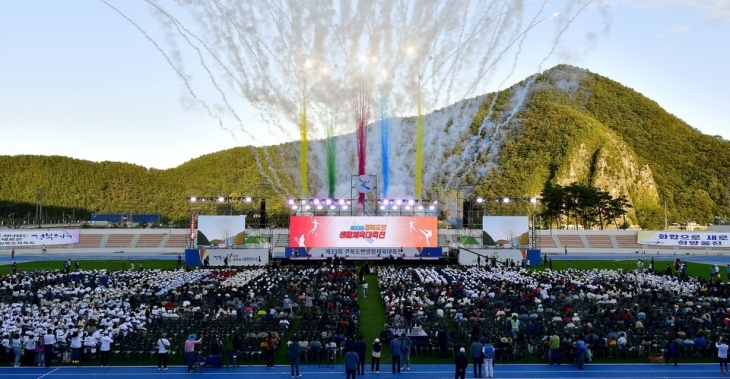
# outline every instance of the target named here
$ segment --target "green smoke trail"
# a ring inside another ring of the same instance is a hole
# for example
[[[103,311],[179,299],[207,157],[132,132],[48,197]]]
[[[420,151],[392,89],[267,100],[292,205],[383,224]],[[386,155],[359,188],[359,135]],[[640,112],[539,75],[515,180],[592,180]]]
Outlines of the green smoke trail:
[[[328,177],[328,198],[334,198],[335,190],[336,170],[335,166],[336,158],[336,147],[335,132],[336,126],[334,114],[327,116],[325,121],[326,141],[326,154]]]

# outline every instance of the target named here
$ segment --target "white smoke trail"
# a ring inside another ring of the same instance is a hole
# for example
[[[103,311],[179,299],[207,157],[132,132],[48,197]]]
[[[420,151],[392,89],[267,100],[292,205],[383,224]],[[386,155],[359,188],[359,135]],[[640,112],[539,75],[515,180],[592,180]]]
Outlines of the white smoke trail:
[[[186,75],[175,65],[170,57],[150,35],[141,27],[120,10],[106,1],[104,0],[98,0],[119,14],[123,18],[135,27],[148,40],[165,59],[168,64],[183,82],[186,88],[197,104],[201,105],[208,115],[218,120],[219,126],[230,134],[232,138],[238,142],[236,137],[232,130],[224,126],[221,116],[214,113],[208,104],[199,97],[193,89]]]

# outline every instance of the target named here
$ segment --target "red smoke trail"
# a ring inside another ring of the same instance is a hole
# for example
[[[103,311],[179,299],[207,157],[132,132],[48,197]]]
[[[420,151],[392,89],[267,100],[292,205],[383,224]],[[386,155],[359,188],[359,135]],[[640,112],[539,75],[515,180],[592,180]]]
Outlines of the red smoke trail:
[[[358,175],[364,175],[366,167],[367,128],[367,124],[369,116],[369,103],[367,95],[368,92],[365,85],[362,85],[356,99],[356,119],[357,127],[356,131],[358,163]],[[364,210],[365,195],[364,193],[360,193],[358,199],[358,207]]]

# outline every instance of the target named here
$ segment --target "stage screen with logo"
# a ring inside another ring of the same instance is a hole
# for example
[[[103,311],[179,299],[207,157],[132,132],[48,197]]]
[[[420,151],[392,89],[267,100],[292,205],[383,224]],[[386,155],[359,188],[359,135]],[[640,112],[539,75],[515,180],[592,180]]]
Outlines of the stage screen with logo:
[[[290,220],[290,247],[327,247],[331,248],[352,247],[438,247],[438,229],[436,217],[375,217],[319,216],[292,216]]]
[[[527,216],[483,216],[483,245],[488,246],[499,246],[505,248],[510,248],[529,245],[529,221]]]
[[[197,227],[198,231],[198,246],[211,246],[224,247],[244,244],[245,236],[245,215],[227,216],[201,216],[198,217],[198,223]]]

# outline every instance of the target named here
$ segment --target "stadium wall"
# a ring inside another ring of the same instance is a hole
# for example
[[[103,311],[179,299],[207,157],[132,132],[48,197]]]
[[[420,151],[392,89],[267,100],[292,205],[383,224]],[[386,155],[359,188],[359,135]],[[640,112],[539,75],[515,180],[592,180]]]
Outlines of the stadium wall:
[[[633,254],[637,252],[651,254],[730,255],[730,249],[713,247],[661,246],[637,245],[637,230],[538,230],[536,247],[546,254],[564,254],[566,246],[569,253],[629,253]],[[183,253],[189,242],[189,229],[79,229],[80,239],[78,244],[46,246],[49,254],[66,252],[79,253],[112,253],[120,251],[132,253]],[[439,246],[446,248],[457,247],[461,237],[470,236],[481,244],[481,230],[467,230],[441,229],[439,233]],[[289,242],[289,229],[266,229],[265,234],[270,237],[271,245],[275,257],[277,252],[283,253]],[[31,247],[15,247],[16,253],[29,254],[42,254],[41,249],[36,246]],[[493,249],[486,246],[476,245],[463,245],[472,249]],[[0,252],[8,255],[12,247],[0,247]],[[250,234],[257,234],[256,230],[251,230]],[[258,245],[251,248],[261,248],[265,246]]]

